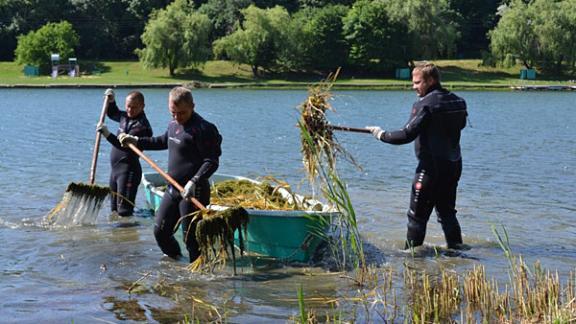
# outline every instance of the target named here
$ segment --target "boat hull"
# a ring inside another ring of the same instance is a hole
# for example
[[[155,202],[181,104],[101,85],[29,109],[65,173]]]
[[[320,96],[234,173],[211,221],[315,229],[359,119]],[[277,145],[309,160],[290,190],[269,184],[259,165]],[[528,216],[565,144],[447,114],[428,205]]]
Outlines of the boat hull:
[[[245,249],[248,253],[273,258],[284,261],[290,261],[307,262],[312,258],[325,237],[335,213],[330,211],[296,211],[247,209],[249,220],[246,232],[242,234]],[[159,207],[164,191],[157,188],[167,184],[158,173],[144,173],[142,177],[142,183],[145,192],[147,208],[156,211]],[[245,180],[257,182],[248,178],[219,174],[214,174],[211,178],[212,184],[228,180]],[[208,208],[219,210],[227,208],[211,204]],[[240,233],[235,231],[235,243],[238,247]],[[285,194],[294,197],[286,191]]]

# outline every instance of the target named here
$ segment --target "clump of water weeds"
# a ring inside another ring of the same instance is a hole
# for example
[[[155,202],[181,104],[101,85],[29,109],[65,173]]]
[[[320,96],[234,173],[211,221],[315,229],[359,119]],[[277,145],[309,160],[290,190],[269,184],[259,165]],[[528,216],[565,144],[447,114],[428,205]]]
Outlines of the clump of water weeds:
[[[239,206],[228,208],[222,211],[216,212],[208,210],[204,212],[199,211],[201,218],[198,222],[195,233],[201,255],[188,267],[192,271],[197,271],[203,269],[208,269],[213,272],[215,266],[219,264],[224,265],[227,258],[231,257],[233,262],[234,270],[234,274],[236,274],[236,260],[234,242],[234,232],[238,230],[239,236],[239,241],[240,255],[244,254],[244,245],[243,236],[246,236],[248,220],[248,215],[245,209]]]
[[[347,269],[352,264],[357,271],[358,277],[360,282],[364,281],[364,275],[366,267],[361,237],[358,230],[356,216],[345,182],[339,177],[336,166],[337,156],[341,156],[358,167],[351,155],[347,153],[337,141],[327,120],[326,113],[332,109],[330,102],[332,95],[330,91],[338,75],[338,70],[334,75],[330,75],[326,80],[310,87],[308,91],[308,97],[300,106],[300,118],[298,122],[301,138],[301,150],[303,158],[303,162],[307,176],[314,190],[317,183],[324,197],[337,212],[339,216],[333,222],[337,238],[333,240],[329,237],[324,237],[326,241],[330,242],[329,246],[339,269]]]

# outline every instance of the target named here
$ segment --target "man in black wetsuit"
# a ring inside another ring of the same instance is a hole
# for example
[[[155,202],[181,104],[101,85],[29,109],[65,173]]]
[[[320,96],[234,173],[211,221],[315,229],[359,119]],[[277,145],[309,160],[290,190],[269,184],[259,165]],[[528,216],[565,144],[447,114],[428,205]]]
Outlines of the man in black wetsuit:
[[[111,195],[111,210],[121,216],[130,216],[133,214],[135,198],[136,198],[138,187],[141,181],[142,169],[139,161],[139,157],[128,148],[123,148],[118,140],[117,136],[110,132],[105,124],[98,124],[97,129],[112,145],[110,158],[111,162],[111,172],[109,184],[111,191],[116,194]],[[138,91],[132,91],[126,96],[125,103],[125,111],[120,111],[115,101],[115,96],[112,89],[107,89],[105,93],[108,98],[107,116],[112,120],[119,122],[118,134],[123,133],[127,133],[136,136],[152,136],[153,132],[149,122],[144,112],[145,103],[143,94]]]
[[[194,104],[191,91],[183,87],[175,87],[169,93],[169,111],[173,118],[165,134],[155,137],[137,137],[125,134],[119,136],[120,142],[124,145],[132,143],[145,150],[163,150],[168,149],[168,174],[180,184],[185,184],[183,192],[179,192],[170,185],[166,191],[156,214],[156,222],[154,233],[157,242],[162,251],[170,257],[177,259],[182,255],[179,244],[174,237],[175,228],[180,218],[185,241],[191,263],[199,256],[198,244],[195,236],[196,222],[192,222],[191,214],[198,209],[186,198],[194,197],[204,205],[208,205],[210,201],[210,190],[209,177],[218,169],[221,152],[221,144],[222,138],[214,124],[207,121],[194,111]]]
[[[461,130],[466,126],[467,108],[465,101],[441,86],[439,72],[436,66],[430,63],[425,63],[415,67],[412,73],[413,88],[420,98],[412,107],[410,119],[402,129],[393,131],[385,131],[379,127],[371,126],[367,127],[378,140],[392,144],[404,144],[415,141],[415,153],[419,162],[416,171],[412,186],[409,210],[407,214],[408,218],[407,240],[405,248],[415,247],[423,244],[426,232],[426,228],[431,212],[435,207],[439,223],[443,230],[448,248],[458,249],[466,247],[462,243],[461,229],[457,219],[455,206],[456,202],[457,187],[462,171],[462,163],[460,147],[460,140]]]

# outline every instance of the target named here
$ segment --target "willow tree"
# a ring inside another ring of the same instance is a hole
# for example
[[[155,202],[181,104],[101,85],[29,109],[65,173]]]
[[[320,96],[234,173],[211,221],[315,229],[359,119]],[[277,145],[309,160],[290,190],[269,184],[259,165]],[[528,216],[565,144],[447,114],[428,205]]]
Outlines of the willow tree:
[[[141,38],[145,47],[135,51],[146,68],[168,68],[170,76],[174,76],[177,68],[192,66],[197,66],[207,61],[211,55],[211,50],[209,41],[212,25],[208,17],[195,11],[193,7],[185,0],[176,0],[164,9],[154,12],[147,24]]]
[[[521,0],[514,0],[508,5],[503,6],[498,10],[501,17],[496,27],[489,32],[491,52],[497,60],[506,65],[513,65],[516,59],[520,60],[526,68],[532,68],[537,54],[537,36],[534,29],[534,13],[530,9],[528,4]]]
[[[255,76],[259,76],[259,68],[269,69],[276,66],[279,53],[285,42],[285,38],[284,29],[289,25],[290,17],[286,9],[279,6],[269,9],[261,9],[252,5],[242,11],[244,19],[242,24],[236,31],[229,35],[221,38],[214,42],[214,52],[217,57],[227,58],[237,63],[250,65]]]
[[[410,62],[416,60],[427,59],[444,58],[453,55],[456,51],[456,43],[460,36],[459,27],[457,23],[458,13],[451,9],[449,0],[440,0],[436,1],[422,0],[390,0],[386,2],[387,10],[392,22],[403,25],[406,31],[406,35],[403,35],[400,44],[404,47],[402,55]]]
[[[534,0],[528,3],[521,0],[512,0],[509,5],[502,5],[499,11],[501,18],[496,27],[489,33],[491,41],[491,52],[499,62],[514,64],[517,59],[527,68],[536,68],[557,72],[562,72],[563,63],[573,69],[576,61],[576,1],[570,0],[549,1],[545,0]]]

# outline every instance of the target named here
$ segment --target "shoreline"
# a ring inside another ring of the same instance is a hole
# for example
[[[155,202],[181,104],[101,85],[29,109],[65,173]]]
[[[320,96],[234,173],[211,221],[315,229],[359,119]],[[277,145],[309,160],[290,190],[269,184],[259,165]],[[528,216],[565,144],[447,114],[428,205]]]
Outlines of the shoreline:
[[[27,84],[23,83],[15,84],[0,84],[0,89],[63,89],[80,88],[84,89],[119,88],[171,88],[177,86],[183,86],[194,89],[250,89],[275,90],[279,89],[294,90],[298,90],[307,89],[313,82],[264,83],[257,82],[235,83],[210,83],[194,81],[189,82],[173,83],[141,83],[119,84],[97,84],[65,83]],[[576,91],[576,85],[524,85],[502,84],[463,84],[446,82],[443,86],[450,90],[491,91]],[[387,84],[377,83],[336,83],[331,87],[335,90],[412,90],[411,83],[391,83]]]

